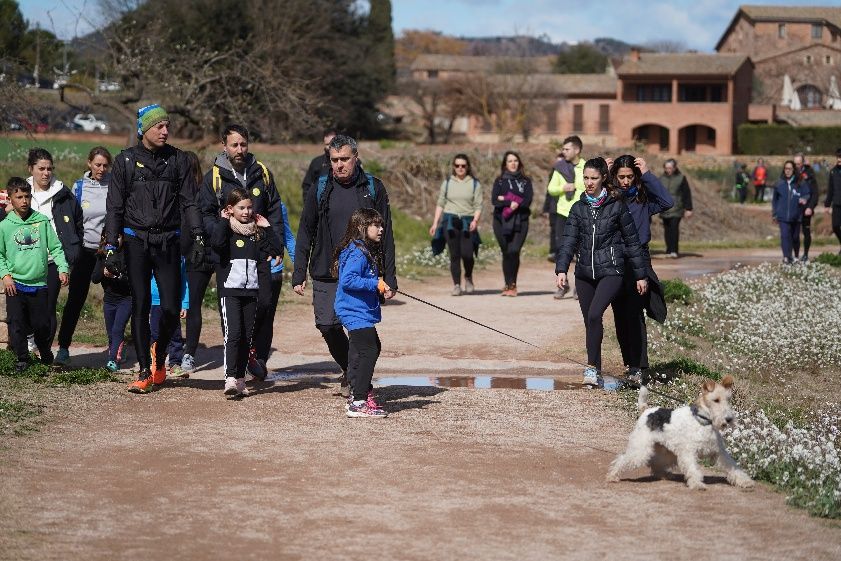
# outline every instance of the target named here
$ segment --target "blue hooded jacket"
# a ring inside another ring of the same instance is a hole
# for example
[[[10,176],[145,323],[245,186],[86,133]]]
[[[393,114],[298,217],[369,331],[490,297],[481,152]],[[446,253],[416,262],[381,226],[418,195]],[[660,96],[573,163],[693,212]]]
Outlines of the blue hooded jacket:
[[[360,240],[348,245],[339,255],[339,275],[334,310],[344,327],[350,331],[359,329],[372,327],[381,321],[381,311],[379,297],[377,288],[379,283],[377,267],[371,262],[363,249],[360,245],[364,246]]]
[[[640,244],[647,244],[651,241],[650,222],[650,217],[673,207],[674,201],[671,195],[656,176],[650,170],[641,176],[642,183],[646,190],[647,198],[646,203],[640,203],[622,196],[633,218],[637,231]]]
[[[804,199],[807,201],[810,199],[811,191],[807,183],[798,184],[794,175],[790,180],[786,180],[784,177],[778,180],[774,187],[772,202],[772,214],[773,218],[780,222],[802,222],[802,213],[805,206],[800,204],[800,199]]]

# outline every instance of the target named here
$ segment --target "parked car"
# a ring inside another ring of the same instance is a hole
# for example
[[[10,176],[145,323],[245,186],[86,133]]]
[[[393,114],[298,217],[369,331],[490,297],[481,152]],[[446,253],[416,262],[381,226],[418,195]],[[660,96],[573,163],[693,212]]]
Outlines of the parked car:
[[[8,124],[8,129],[14,131],[27,131],[31,133],[46,133],[49,129],[49,124],[44,121],[33,122],[23,117],[19,117],[11,120]]]
[[[78,125],[86,132],[100,132],[107,133],[109,130],[109,124],[105,121],[96,117],[94,114],[77,114],[73,119],[73,123]]]

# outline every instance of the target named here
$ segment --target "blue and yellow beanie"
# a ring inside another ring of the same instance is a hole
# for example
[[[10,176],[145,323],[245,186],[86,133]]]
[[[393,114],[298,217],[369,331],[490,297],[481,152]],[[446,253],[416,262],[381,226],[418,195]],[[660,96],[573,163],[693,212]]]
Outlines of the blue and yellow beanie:
[[[169,117],[165,109],[158,104],[153,104],[140,108],[137,113],[137,136],[140,137],[152,127],[157,124],[163,121],[168,121]]]

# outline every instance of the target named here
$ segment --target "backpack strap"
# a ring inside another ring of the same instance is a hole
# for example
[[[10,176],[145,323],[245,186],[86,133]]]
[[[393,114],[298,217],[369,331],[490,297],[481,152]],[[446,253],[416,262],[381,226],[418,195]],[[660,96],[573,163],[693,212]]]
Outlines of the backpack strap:
[[[447,199],[448,195],[448,190],[450,179],[448,176],[445,183],[445,199]]]
[[[74,184],[75,197],[79,205],[81,206],[82,202],[83,183],[84,183],[83,179],[78,179]]]
[[[322,201],[326,188],[328,176],[326,175],[322,175],[318,177],[316,194],[317,198],[317,201],[320,205]]]
[[[270,177],[269,172],[267,168],[262,162],[259,161],[255,162],[259,165],[262,171],[264,182],[265,187],[268,188],[270,183]]]
[[[478,185],[478,181],[474,176],[473,181],[473,192],[475,195],[475,190],[476,190]]]
[[[374,176],[366,172],[366,176],[368,180],[368,186],[369,194],[373,202],[375,200],[376,192],[374,178]]]

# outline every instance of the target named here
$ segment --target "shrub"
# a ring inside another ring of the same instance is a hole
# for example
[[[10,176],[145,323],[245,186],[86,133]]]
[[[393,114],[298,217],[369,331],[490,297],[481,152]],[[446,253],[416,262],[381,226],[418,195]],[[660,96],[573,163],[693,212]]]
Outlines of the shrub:
[[[815,260],[818,263],[820,263],[834,267],[841,267],[841,254],[834,254],[826,252],[819,255]]]
[[[787,125],[743,124],[738,127],[738,144],[740,152],[744,154],[775,155],[785,155],[794,153],[805,148],[805,151],[818,154],[832,154],[838,147],[838,139],[841,135],[841,127],[794,127]]]
[[[668,280],[662,281],[665,302],[669,303],[678,302],[684,304],[689,304],[693,294],[693,290],[685,283],[679,279]]]

